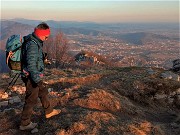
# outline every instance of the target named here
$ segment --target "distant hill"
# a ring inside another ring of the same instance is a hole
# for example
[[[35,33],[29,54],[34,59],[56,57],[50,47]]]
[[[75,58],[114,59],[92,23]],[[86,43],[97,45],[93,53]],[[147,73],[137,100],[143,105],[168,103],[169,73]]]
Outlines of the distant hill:
[[[123,45],[127,44],[132,45],[140,45],[140,46],[153,41],[152,48],[155,44],[156,46],[156,41],[171,40],[167,43],[179,42],[178,31],[179,24],[164,24],[166,23],[158,24],[141,24],[119,23],[108,23],[108,24],[89,22],[62,21],[47,20],[46,22],[50,25],[51,29],[51,33],[52,37],[55,33],[59,32],[63,32],[69,41],[73,40],[70,44],[74,47],[71,51],[78,50],[84,47],[85,50],[87,45],[99,45],[106,42],[110,42],[115,43],[113,42],[122,43]],[[0,49],[3,50],[5,49],[5,45],[7,40],[10,35],[16,34],[20,34],[23,36],[33,32],[35,26],[41,22],[43,21],[41,20],[16,19],[12,19],[10,20],[0,20],[1,27],[0,40]],[[152,53],[147,50],[144,50],[143,55],[143,57],[145,57],[149,58],[150,57],[145,55],[150,53]],[[170,30],[170,34],[164,35],[169,32],[167,31]],[[120,58],[120,57],[116,58],[119,62]],[[98,36],[101,35],[101,37],[96,38],[96,36]],[[95,36],[91,39],[90,36]],[[106,46],[104,49],[107,50]],[[148,61],[147,59],[143,60],[143,61],[147,60]],[[84,36],[81,35],[86,35]],[[135,53],[137,52],[132,52]],[[165,56],[160,56],[163,57]]]
[[[107,24],[103,23],[85,22],[65,21],[61,21],[47,20],[46,23],[48,23],[52,30],[52,34],[61,31],[65,34],[70,35],[80,34],[87,35],[97,36],[97,35],[101,34],[122,40],[127,43],[137,45],[142,45],[144,39],[148,40],[153,38],[160,39],[172,39],[178,41],[179,41],[179,37],[169,37],[162,35],[158,34],[154,34],[148,31],[151,30],[157,30],[155,29],[162,30],[166,30],[171,29],[169,30],[174,30],[178,28],[178,24],[168,24],[164,23],[160,24],[140,24],[120,23],[109,23]],[[31,20],[19,18],[15,19],[14,19],[3,21],[1,22],[2,36],[1,34],[0,40],[1,40],[8,37],[7,34],[16,33],[20,33],[24,32],[25,34],[30,33],[31,33],[34,27],[41,22],[43,21],[41,20]],[[115,35],[114,32],[119,32]],[[136,31],[132,33],[131,31]],[[124,34],[121,33],[126,33]]]
[[[22,35],[26,35],[32,32],[34,28],[34,27],[31,26],[27,24],[17,23],[19,22],[7,21],[2,21],[1,24],[1,30],[2,34],[0,38],[2,40],[6,39],[8,35],[9,36],[14,34],[18,34],[17,33]]]
[[[100,30],[114,30],[129,31],[136,30],[134,31],[151,30],[155,29],[162,30],[167,29],[176,30],[179,26],[179,24],[177,23],[104,23],[88,22],[68,21],[63,21],[45,20],[32,20],[21,18],[15,18],[8,21],[13,21],[34,26],[35,26],[41,22],[43,21],[47,23],[52,27],[57,28],[68,28],[72,27],[77,28],[86,28]]]
[[[8,68],[6,64],[6,59],[5,48],[6,42],[8,38],[9,37],[14,34],[20,34],[22,37],[30,33],[32,33],[32,32],[34,28],[34,27],[27,24],[22,24],[17,22],[11,21],[1,21],[1,26],[0,43],[0,73],[7,72],[8,72]]]
[[[146,34],[147,33],[142,33],[144,32],[140,33],[130,33],[120,36],[120,39],[124,40],[125,42],[137,45],[142,45],[143,44],[142,39],[145,38]]]
[[[45,21],[50,27],[54,29],[63,31],[66,34],[74,35],[75,34],[79,34],[90,35],[97,36],[99,33],[98,29],[103,25],[101,24],[90,22],[83,22],[67,21],[61,21],[47,20],[49,21]],[[41,22],[43,21],[39,20],[35,20],[19,19],[12,19],[13,21],[34,26],[34,27]]]
[[[35,27],[26,24],[22,24],[17,22],[9,21],[1,21],[1,30],[0,41],[0,45],[1,43],[0,49],[3,49],[4,50],[6,42],[8,38],[9,37],[14,34],[20,34],[22,37],[30,33],[32,33],[32,32],[34,28]]]
[[[61,29],[65,34],[70,35],[81,34],[85,35],[89,35],[96,36],[102,32],[99,31],[90,29],[80,28],[75,28],[72,27],[68,28],[63,28]]]
[[[136,45],[143,45],[143,41],[151,41],[152,43],[152,39],[156,39],[165,40],[163,39],[170,40],[174,40],[179,41],[179,38],[173,37],[173,38],[162,35],[156,34],[145,32],[133,32],[135,33],[130,33],[119,35],[114,36],[115,38],[120,39],[124,41],[129,44]]]
[[[62,21],[46,20],[48,21],[44,21],[44,22],[45,22],[50,26],[54,28],[68,28],[72,27],[77,28],[97,28],[102,27],[102,24],[91,22],[85,22],[69,21]],[[43,21],[43,20],[31,20],[20,18],[14,18],[16,19],[11,19],[11,21],[20,22],[18,23],[26,24],[30,25],[35,26],[41,22],[43,22]]]
[[[56,33],[61,31],[62,32],[65,34],[70,35],[79,34],[90,35],[97,36],[100,32],[99,30],[95,30],[96,26],[96,24],[92,23],[85,23],[71,22],[67,22],[67,25],[66,22],[48,21],[46,21],[47,23],[51,28],[52,35]],[[7,21],[1,21],[1,29],[2,35],[0,36],[0,40],[2,40],[7,39],[10,35],[19,33],[22,35],[26,35],[32,32],[35,26],[36,26],[42,21],[19,19],[13,19],[13,21],[5,20]],[[94,26],[94,29],[91,27]],[[101,26],[99,25],[97,24],[97,26]]]

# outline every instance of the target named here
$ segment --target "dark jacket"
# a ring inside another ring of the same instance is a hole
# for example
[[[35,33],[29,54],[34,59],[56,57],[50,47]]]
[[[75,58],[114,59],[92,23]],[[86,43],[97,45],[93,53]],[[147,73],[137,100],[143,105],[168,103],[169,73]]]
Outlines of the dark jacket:
[[[42,74],[44,71],[43,53],[42,46],[43,48],[43,41],[38,38],[34,33],[24,37],[24,41],[22,49],[22,69],[29,73],[30,80],[31,79],[36,83],[40,82],[41,81],[40,74]]]

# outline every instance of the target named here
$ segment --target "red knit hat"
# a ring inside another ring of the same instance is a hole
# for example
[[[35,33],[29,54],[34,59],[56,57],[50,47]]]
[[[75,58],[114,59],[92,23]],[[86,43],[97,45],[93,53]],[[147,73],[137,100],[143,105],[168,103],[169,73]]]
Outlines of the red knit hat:
[[[39,29],[35,28],[34,31],[35,35],[37,35],[39,37],[43,36],[50,35],[50,29],[44,29],[46,30],[42,29]]]

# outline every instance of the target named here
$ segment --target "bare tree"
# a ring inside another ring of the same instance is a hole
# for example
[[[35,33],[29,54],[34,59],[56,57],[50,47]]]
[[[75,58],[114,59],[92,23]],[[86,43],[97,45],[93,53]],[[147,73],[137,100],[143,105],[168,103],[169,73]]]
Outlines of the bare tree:
[[[68,41],[62,32],[58,33],[53,37],[51,37],[45,42],[44,47],[45,45],[44,50],[48,53],[49,57],[50,58],[55,61],[55,65],[56,67],[63,66],[69,59],[69,55],[67,53],[69,49],[68,45]]]

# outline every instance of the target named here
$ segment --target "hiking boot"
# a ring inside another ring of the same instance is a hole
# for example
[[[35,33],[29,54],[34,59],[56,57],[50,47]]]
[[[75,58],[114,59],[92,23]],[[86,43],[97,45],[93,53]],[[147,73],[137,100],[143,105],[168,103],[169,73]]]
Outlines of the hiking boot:
[[[37,125],[37,123],[32,123],[31,121],[31,123],[25,126],[20,126],[20,130],[29,130],[34,129]]]
[[[53,111],[51,113],[47,114],[46,113],[46,118],[49,118],[53,116],[57,115],[62,111],[59,109],[53,109]]]

